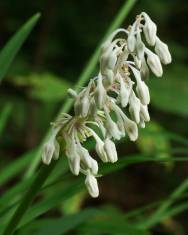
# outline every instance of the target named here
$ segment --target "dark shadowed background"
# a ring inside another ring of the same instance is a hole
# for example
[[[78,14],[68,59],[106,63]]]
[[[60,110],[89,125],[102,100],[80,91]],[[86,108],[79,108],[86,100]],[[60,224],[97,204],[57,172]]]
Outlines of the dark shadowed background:
[[[37,12],[42,13],[41,19],[29,37],[12,64],[6,77],[0,87],[0,110],[7,109],[7,120],[6,125],[1,134],[0,143],[0,168],[2,168],[39,145],[50,125],[66,98],[66,91],[76,83],[79,75],[124,1],[116,0],[65,1],[51,0],[32,1],[14,0],[0,0],[0,47],[2,47],[14,32],[32,15]],[[164,76],[160,79],[153,76],[148,83],[150,87],[151,97],[150,113],[151,121],[144,130],[140,130],[139,140],[135,143],[131,143],[127,139],[117,146],[120,159],[137,154],[138,156],[151,155],[155,158],[176,157],[188,157],[188,116],[188,2],[184,0],[160,0],[156,1],[140,0],[135,5],[122,26],[126,27],[133,22],[136,15],[143,11],[147,12],[158,26],[158,34],[163,41],[167,42],[174,62],[164,68]],[[165,199],[188,175],[188,164],[184,162],[169,162],[164,163],[154,162],[138,163],[119,170],[99,179],[100,195],[99,199],[91,199],[85,191],[65,201],[62,201],[39,217],[39,219],[52,218],[59,218],[63,215],[68,215],[89,207],[102,208],[112,214],[121,214],[125,215],[132,210]],[[185,208],[181,213],[164,219],[157,226],[153,226],[147,234],[153,235],[168,234],[184,235],[188,234],[188,213]],[[92,223],[82,222],[67,234],[123,234],[128,235],[133,233],[103,232],[104,226],[98,233],[92,228]],[[9,189],[21,181],[28,165],[18,175],[9,179],[0,189],[0,193],[4,194]],[[17,234],[39,234],[34,232],[35,220]],[[153,209],[149,210],[145,212],[147,216]]]

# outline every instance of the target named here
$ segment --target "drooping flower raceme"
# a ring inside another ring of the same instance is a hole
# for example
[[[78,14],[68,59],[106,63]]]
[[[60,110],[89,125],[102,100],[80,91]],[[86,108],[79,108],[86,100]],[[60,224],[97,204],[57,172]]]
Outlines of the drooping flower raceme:
[[[58,141],[61,138],[64,142],[64,148],[63,150],[67,157],[70,169],[74,175],[78,175],[80,172],[86,176],[85,183],[89,193],[93,197],[97,197],[99,193],[98,185],[96,177],[98,176],[98,163],[90,154],[83,144],[88,138],[93,138],[95,142],[95,149],[98,156],[103,162],[109,162],[113,163],[117,161],[118,157],[114,141],[118,140],[127,135],[131,141],[135,141],[138,137],[138,126],[144,129],[146,121],[147,123],[150,119],[148,108],[150,101],[150,95],[148,87],[145,82],[149,75],[149,69],[158,77],[162,77],[163,71],[161,63],[166,64],[171,63],[171,55],[166,44],[158,38],[156,25],[145,12],[137,16],[135,22],[126,29],[118,29],[110,35],[101,47],[100,61],[100,67],[98,75],[90,80],[87,86],[78,93],[70,88],[67,93],[74,99],[74,114],[70,115],[66,113],[62,113],[58,120],[52,124],[52,133],[50,139],[44,146],[42,159],[45,164],[50,164],[52,159],[58,159],[60,150],[60,145]],[[143,41],[143,36],[149,46],[154,48],[154,52],[150,50]]]

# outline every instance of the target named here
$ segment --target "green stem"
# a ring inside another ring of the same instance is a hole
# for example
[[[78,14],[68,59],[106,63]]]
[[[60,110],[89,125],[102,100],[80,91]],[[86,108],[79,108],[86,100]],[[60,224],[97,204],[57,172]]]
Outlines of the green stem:
[[[56,165],[58,161],[54,161],[49,165],[51,166],[45,166],[43,165],[38,174],[34,180],[31,186],[24,196],[20,204],[16,210],[14,214],[4,230],[3,235],[11,235],[16,229],[19,223],[27,209],[31,203],[33,199],[47,178],[49,176]],[[100,47],[101,43],[99,45],[86,66],[85,70],[82,72],[79,78],[78,82],[75,87],[76,91],[80,87],[84,85],[92,74],[94,70],[97,63],[100,51]],[[112,32],[121,25],[123,21],[130,11],[134,5],[136,1],[137,0],[127,0],[122,7],[117,15],[115,19],[107,31],[102,41]],[[28,171],[27,176],[28,176],[32,175],[40,161],[40,154],[37,154],[35,159],[34,159],[33,163]],[[70,109],[72,105],[72,100],[68,100],[63,106],[60,110],[60,112],[58,113],[64,112],[68,112]],[[45,140],[48,138],[49,134],[50,133],[48,133],[45,139]]]
[[[74,88],[76,90],[77,90],[81,87],[88,81],[94,70],[97,64],[99,55],[100,53],[100,47],[102,43],[108,36],[111,33],[122,24],[123,21],[126,17],[134,5],[136,1],[137,0],[127,0],[121,8],[111,25],[105,34],[105,35],[99,44],[95,51],[86,65],[85,69],[83,71],[80,76],[79,75],[78,81]],[[26,173],[25,177],[27,177],[31,176],[37,167],[40,161],[41,157],[41,147],[39,151],[36,155],[35,159],[33,159],[31,164],[29,168]],[[60,111],[56,118],[57,119],[62,112],[69,112],[73,103],[73,99],[68,99],[65,103],[60,110]],[[50,134],[50,130],[45,137],[44,140],[41,145],[48,140]]]

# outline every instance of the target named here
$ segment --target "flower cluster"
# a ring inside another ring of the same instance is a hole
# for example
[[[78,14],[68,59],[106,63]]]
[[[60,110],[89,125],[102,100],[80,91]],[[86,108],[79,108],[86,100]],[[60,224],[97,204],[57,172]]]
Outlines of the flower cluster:
[[[88,85],[78,93],[70,88],[67,93],[74,99],[74,115],[70,115],[66,113],[62,113],[59,119],[53,124],[51,137],[44,147],[42,159],[45,164],[49,164],[53,158],[58,159],[60,150],[60,146],[58,141],[58,137],[63,138],[65,145],[64,150],[67,157],[70,169],[74,175],[78,175],[80,172],[86,175],[85,184],[91,196],[96,198],[99,194],[99,190],[96,178],[98,175],[98,163],[90,154],[83,144],[88,138],[94,138],[96,153],[103,162],[116,162],[118,158],[116,148],[114,141],[119,140],[127,134],[131,141],[135,141],[138,137],[138,126],[144,129],[146,121],[147,123],[150,119],[148,108],[150,101],[150,95],[148,87],[145,82],[149,75],[149,69],[158,77],[162,77],[163,71],[161,63],[166,64],[171,63],[171,55],[166,44],[161,41],[156,34],[157,30],[156,25],[145,12],[137,16],[135,22],[126,29],[118,29],[110,35],[101,47],[100,64],[100,69],[98,75],[90,80]],[[146,42],[150,47],[154,47],[154,53],[147,47]]]

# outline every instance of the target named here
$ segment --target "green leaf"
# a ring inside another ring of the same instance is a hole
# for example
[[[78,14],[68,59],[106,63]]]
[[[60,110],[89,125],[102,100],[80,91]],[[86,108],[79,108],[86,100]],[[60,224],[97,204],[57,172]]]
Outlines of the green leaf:
[[[31,31],[36,24],[41,14],[37,13],[28,20],[13,36],[6,44],[3,48],[0,53],[0,81],[1,81],[7,72],[11,63],[22,45],[25,41]]]
[[[0,183],[1,185],[7,182],[8,180],[17,175],[26,167],[31,160],[34,155],[36,151],[35,152],[34,150],[27,153],[22,156],[18,157],[18,159],[12,162],[7,166],[2,168],[0,172]]]
[[[187,67],[178,65],[175,65],[165,70],[164,74],[164,78],[160,79],[153,78],[149,80],[149,85],[151,90],[151,94],[152,104],[163,111],[181,115],[183,116],[187,116],[188,114],[188,84],[187,75],[188,71]]]
[[[4,129],[8,120],[10,114],[12,109],[12,105],[11,104],[7,104],[3,109],[0,114],[0,136],[1,136]]]
[[[107,234],[110,235],[119,234],[140,235],[144,235],[149,234],[144,230],[136,228],[136,226],[127,221],[126,217],[125,219],[125,214],[116,208],[112,207],[113,206],[108,207],[100,208],[100,213],[96,213],[96,216],[95,216],[91,219],[85,221],[78,229],[80,235],[88,235],[86,234],[95,235]]]
[[[36,73],[32,73],[32,74],[25,76],[17,76],[12,79],[12,82],[17,86],[24,87],[28,87],[29,93],[30,96],[35,99],[42,101],[53,101],[57,102],[62,100],[67,93],[67,89],[72,86],[69,82],[50,73],[42,73],[38,74]]]
[[[153,121],[147,124],[147,130],[145,129],[141,129],[140,132],[138,142],[137,141],[138,146],[143,153],[146,154],[152,154],[154,153],[156,157],[162,158],[164,157],[165,158],[170,157],[170,144],[169,139],[168,137],[163,135],[163,128],[156,122]],[[151,132],[153,133],[147,134],[144,132]]]
[[[35,232],[35,235],[44,235],[42,234],[49,235],[53,234],[55,235],[59,235],[66,234],[72,230],[80,224],[84,223],[87,220],[92,219],[94,215],[98,212],[96,209],[87,209],[83,211],[76,214],[63,217],[63,218],[51,220],[52,221],[48,221],[48,224],[44,224],[44,225],[40,227],[39,231]]]
[[[151,228],[153,226],[158,223],[162,220],[163,220],[163,216],[165,216],[167,212],[173,203],[186,192],[188,191],[188,179],[185,179],[174,191],[168,198],[169,199],[165,200],[153,214],[154,215],[150,215],[150,217],[146,220],[140,223],[139,227],[145,229]]]

